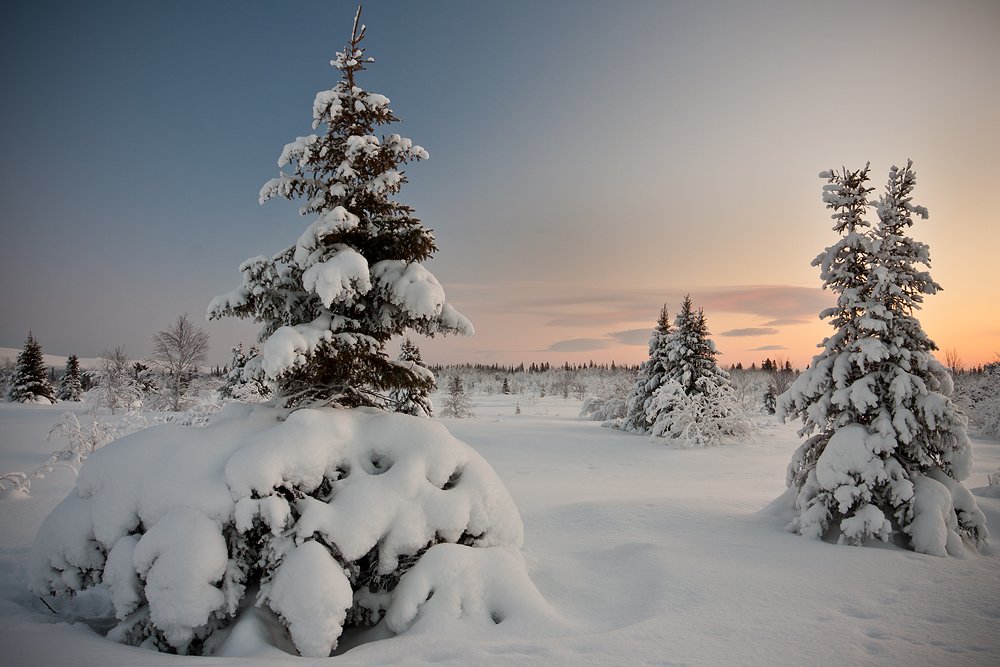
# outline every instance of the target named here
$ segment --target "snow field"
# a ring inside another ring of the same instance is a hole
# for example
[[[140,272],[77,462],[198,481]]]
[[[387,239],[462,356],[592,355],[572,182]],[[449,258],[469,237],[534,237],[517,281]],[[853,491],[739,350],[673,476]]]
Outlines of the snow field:
[[[445,590],[405,634],[363,644],[366,637],[344,637],[332,664],[563,665],[675,664],[826,665],[991,665],[1000,660],[1000,641],[995,630],[1000,614],[1000,564],[995,552],[942,559],[882,545],[866,548],[831,545],[785,531],[793,512],[789,501],[772,503],[784,491],[785,468],[799,442],[793,427],[764,422],[758,443],[682,451],[578,419],[579,401],[511,396],[474,396],[476,418],[441,420],[451,433],[477,450],[494,467],[518,507],[525,527],[523,557],[540,596],[539,607],[511,615],[498,624],[484,617],[479,598],[461,601]],[[31,541],[24,512],[68,491],[74,480],[46,479],[33,485],[31,498],[0,503],[0,649],[18,665],[49,665],[72,659],[79,664],[126,665],[176,665],[182,661],[221,665],[303,665],[303,660],[281,652],[273,621],[262,614],[246,616],[229,637],[225,658],[181,658],[112,643],[81,623],[59,622],[24,589],[27,548]],[[13,412],[31,411],[44,426],[31,428],[32,420],[0,411],[0,462],[36,451],[40,463],[51,450],[50,443],[13,441],[45,433],[61,412],[57,407],[15,406]],[[976,440],[973,473],[964,485],[973,491],[994,536],[1000,536],[1000,500],[982,491],[988,474],[1000,468],[1000,442]],[[99,612],[100,600],[76,599],[67,613]],[[469,610],[469,618],[455,617],[455,610]],[[514,416],[515,400],[523,412]]]

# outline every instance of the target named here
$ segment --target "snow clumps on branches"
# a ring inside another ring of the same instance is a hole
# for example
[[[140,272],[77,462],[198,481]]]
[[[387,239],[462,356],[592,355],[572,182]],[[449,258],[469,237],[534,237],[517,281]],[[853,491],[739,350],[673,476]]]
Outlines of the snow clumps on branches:
[[[929,246],[906,235],[915,217],[927,218],[927,210],[911,202],[916,178],[909,161],[905,168],[892,167],[884,194],[873,204],[868,202],[868,167],[854,171],[824,171],[823,201],[833,211],[834,229],[842,237],[812,262],[821,269],[824,287],[837,294],[837,304],[819,314],[835,328],[809,366],[778,399],[778,414],[802,420],[800,435],[810,436],[794,455],[788,470],[788,484],[794,492],[797,515],[788,527],[802,534],[854,544],[897,538],[919,552],[942,556],[960,553],[963,542],[973,546],[985,546],[988,535],[984,517],[971,493],[960,483],[971,471],[971,448],[964,418],[950,399],[953,387],[950,373],[932,354],[937,348],[914,315],[924,298],[942,289],[921,266],[929,266]],[[879,220],[872,226],[863,216],[873,207]]]
[[[730,440],[751,437],[755,429],[753,422],[747,417],[736,399],[727,373],[718,367],[716,361],[717,349],[710,338],[704,313],[701,309],[695,311],[689,294],[685,298],[672,328],[669,323],[666,305],[662,309],[649,343],[649,359],[643,363],[627,401],[625,418],[606,423],[612,427],[668,439],[683,446],[712,446]]]
[[[373,626],[383,620],[390,633],[403,633],[422,616],[423,607],[438,608],[445,603],[435,590],[466,598],[473,593],[455,589],[454,573],[460,570],[470,591],[480,591],[473,605],[448,611],[456,621],[462,609],[477,608],[484,623],[510,617],[536,622],[549,612],[528,578],[520,552],[524,530],[514,502],[486,460],[434,421],[368,409],[301,409],[291,413],[274,407],[231,404],[206,428],[162,425],[128,436],[93,453],[81,471],[77,487],[44,522],[35,543],[30,585],[38,595],[79,593],[100,585],[110,588],[118,623],[109,636],[124,642],[184,653],[224,652],[226,629],[259,607],[286,628],[297,650],[304,656],[329,656],[344,628]],[[489,582],[504,576],[500,587]]]
[[[264,187],[260,197],[304,198],[302,213],[318,216],[296,242],[270,259],[258,257],[243,263],[244,285],[210,304],[209,317],[233,315],[262,321],[260,353],[248,359],[237,349],[233,363],[243,369],[226,380],[232,395],[273,383],[277,399],[261,406],[231,404],[204,429],[167,425],[140,432],[97,451],[82,468],[75,491],[44,521],[36,540],[31,586],[38,594],[70,595],[99,586],[110,588],[118,621],[110,636],[121,641],[179,653],[226,654],[228,629],[280,625],[301,656],[326,657],[336,647],[344,628],[381,626],[377,633],[400,633],[432,616],[470,623],[535,626],[550,612],[528,578],[520,551],[524,529],[512,499],[488,463],[435,422],[382,409],[429,415],[433,377],[413,345],[399,361],[387,358],[385,343],[409,329],[423,334],[472,332],[472,325],[445,301],[442,285],[420,264],[434,252],[433,238],[405,206],[390,199],[406,180],[398,165],[427,157],[426,151],[397,135],[375,137],[374,128],[396,120],[385,97],[360,89],[354,77],[372,60],[364,56],[358,9],[349,46],[332,61],[343,77],[334,89],[316,96],[315,127],[326,126],[323,134],[301,138],[284,149],[279,164],[292,167]],[[266,643],[271,633],[261,630],[256,639]]]
[[[279,400],[286,406],[322,404],[346,407],[390,407],[401,389],[425,390],[429,371],[421,363],[390,360],[385,351],[387,341],[410,330],[429,336],[439,333],[473,334],[472,324],[446,301],[443,287],[422,264],[435,252],[434,237],[413,214],[412,208],[393,200],[407,179],[401,167],[410,162],[429,158],[426,150],[398,134],[376,135],[377,128],[398,121],[385,96],[362,89],[356,77],[372,61],[360,46],[366,28],[356,22],[350,43],[331,63],[342,75],[335,88],[318,93],[313,104],[313,129],[324,128],[322,133],[300,137],[285,147],[277,163],[283,171],[260,190],[260,202],[277,197],[304,200],[299,213],[316,217],[294,244],[271,257],[250,258],[240,266],[244,281],[238,289],[215,298],[207,310],[210,319],[232,316],[262,321],[259,355],[247,362],[243,372],[275,383]]]

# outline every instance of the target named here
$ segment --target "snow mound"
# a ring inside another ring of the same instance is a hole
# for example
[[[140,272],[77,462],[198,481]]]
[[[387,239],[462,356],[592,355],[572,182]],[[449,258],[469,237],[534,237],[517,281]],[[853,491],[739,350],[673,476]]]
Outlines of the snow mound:
[[[101,585],[109,588],[120,624],[109,635],[121,641],[185,653],[209,652],[220,643],[209,639],[214,631],[231,626],[256,605],[276,614],[302,656],[329,656],[345,627],[375,625],[389,612],[388,628],[402,633],[432,611],[457,618],[454,606],[494,620],[547,608],[529,580],[519,554],[524,526],[509,494],[486,460],[436,422],[372,409],[302,409],[294,412],[266,406],[230,405],[208,427],[157,426],[109,444],[87,459],[74,490],[42,524],[34,545],[30,587],[38,595],[73,595]],[[430,589],[440,593],[427,604]]]
[[[523,557],[518,551],[503,547],[477,549],[455,544],[440,544],[431,548],[417,564],[403,576],[385,618],[388,628],[398,634],[409,630],[438,634],[447,632],[455,620],[462,619],[461,633],[467,637],[475,628],[486,630],[503,623],[514,624],[526,630],[556,618],[554,613],[527,576]]]

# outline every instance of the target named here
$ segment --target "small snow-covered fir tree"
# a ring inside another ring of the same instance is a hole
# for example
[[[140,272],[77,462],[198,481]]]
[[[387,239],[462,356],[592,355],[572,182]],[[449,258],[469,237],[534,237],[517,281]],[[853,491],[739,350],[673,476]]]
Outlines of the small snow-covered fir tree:
[[[56,396],[59,400],[80,402],[82,395],[82,386],[79,360],[76,354],[71,354],[67,359],[65,371],[59,382]]]
[[[430,396],[435,387],[435,379],[433,373],[424,365],[419,348],[407,337],[402,344],[398,358],[398,362],[411,364],[410,369],[423,378],[406,387],[394,390],[391,396],[391,405],[396,406],[394,411],[421,417],[431,417],[433,413],[433,408]]]
[[[0,394],[6,399],[16,366],[15,362],[8,357],[0,358]]]
[[[45,369],[41,346],[30,331],[22,350],[18,355],[15,368],[11,378],[7,396],[8,401],[26,403],[38,403],[51,404],[55,398],[54,392]]]
[[[879,220],[873,230],[863,217],[869,207],[868,169],[820,173],[828,181],[822,196],[842,238],[813,261],[820,269],[825,288],[837,293],[837,305],[820,313],[835,329],[809,367],[779,399],[779,415],[802,420],[801,435],[810,436],[794,455],[787,474],[798,514],[789,527],[802,534],[859,544],[871,539],[908,538],[909,546],[919,552],[941,555],[958,552],[963,541],[973,545],[984,545],[988,537],[984,517],[971,494],[960,483],[971,471],[971,450],[963,418],[950,399],[952,384],[949,372],[931,354],[936,348],[914,315],[925,295],[941,290],[922,266],[929,266],[929,247],[905,235],[915,216],[927,218],[927,210],[911,202],[916,178],[909,161],[904,169],[891,168],[885,192],[874,205]]]
[[[737,400],[727,373],[716,363],[717,349],[710,336],[703,309],[694,310],[691,298],[687,294],[675,320],[673,331],[664,339],[663,370],[659,386],[655,388],[646,405],[646,418],[649,433],[655,437],[674,440],[683,446],[701,446],[718,445],[729,439],[740,439],[752,436],[755,428]]]
[[[648,419],[650,413],[652,397],[655,392],[662,384],[670,366],[668,342],[671,332],[667,306],[664,303],[648,344],[648,359],[641,364],[637,378],[626,404],[626,415],[619,425],[623,430],[647,433],[650,426]]]
[[[263,374],[247,368],[249,362],[257,356],[259,352],[258,346],[251,346],[248,353],[244,348],[243,343],[239,342],[232,350],[232,357],[228,372],[225,375],[224,383],[219,389],[219,393],[222,400],[231,400],[247,402],[260,402],[272,396],[269,384]]]
[[[251,366],[275,382],[283,405],[314,404],[387,407],[393,390],[419,388],[427,382],[421,367],[387,358],[385,344],[408,329],[430,336],[439,333],[473,334],[472,324],[446,301],[442,286],[422,264],[435,252],[434,238],[413,214],[413,209],[392,199],[407,180],[400,166],[429,157],[426,150],[396,133],[378,136],[377,129],[398,120],[385,96],[363,89],[358,76],[372,61],[361,46],[365,31],[357,22],[349,44],[331,63],[342,77],[333,89],[318,93],[313,104],[313,127],[324,131],[295,139],[283,149],[277,164],[284,170],[260,190],[261,203],[275,197],[304,200],[299,213],[317,216],[295,243],[270,258],[256,257],[243,262],[243,286],[213,300],[208,317],[249,317],[262,322],[260,362]]]
[[[674,331],[665,341],[666,348],[663,380],[662,384],[671,380],[677,382],[686,394],[704,393],[709,385],[716,386],[728,386],[729,382],[728,374],[718,366],[716,359],[719,352],[710,337],[703,309],[694,310],[690,295],[686,295],[674,323]]]
[[[456,373],[449,379],[441,413],[445,417],[464,418],[474,416],[471,402],[465,391],[464,385],[460,374]]]

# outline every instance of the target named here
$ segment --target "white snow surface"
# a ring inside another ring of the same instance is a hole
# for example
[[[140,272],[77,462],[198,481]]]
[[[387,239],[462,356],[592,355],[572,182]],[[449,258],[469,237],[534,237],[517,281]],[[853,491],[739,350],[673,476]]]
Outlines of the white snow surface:
[[[477,418],[443,421],[452,434],[470,445],[498,472],[525,522],[523,548],[434,546],[400,583],[390,618],[402,635],[386,630],[342,636],[336,655],[322,663],[356,666],[400,664],[567,666],[642,664],[729,665],[994,665],[1000,663],[1000,553],[976,553],[961,545],[962,558],[941,558],[882,544],[878,548],[841,546],[799,536],[783,529],[795,512],[785,491],[785,467],[800,442],[794,427],[763,419],[757,444],[682,450],[576,418],[580,403],[550,395],[530,403],[515,395],[474,397]],[[30,546],[42,520],[76,483],[69,470],[57,470],[32,485],[30,497],[0,499],[0,650],[6,665],[45,666],[56,664],[176,667],[183,664],[256,667],[303,664],[270,610],[260,607],[242,615],[213,658],[181,657],[120,644],[102,636],[113,622],[114,605],[127,605],[131,584],[127,567],[89,593],[68,600],[48,599],[59,614],[53,615],[27,588]],[[30,469],[44,461],[53,447],[44,437],[67,407],[0,404],[0,469]],[[974,461],[966,483],[994,535],[1000,535],[1000,498],[989,494],[987,476],[1000,468],[1000,441],[973,439]],[[172,449],[179,460],[205,444],[174,439],[167,428],[154,429],[131,463],[152,478],[178,479],[180,473],[165,454],[152,466],[142,458],[159,447]],[[213,508],[234,503],[226,486],[201,488],[199,481],[183,514],[200,507],[197,522],[214,521]],[[135,481],[128,484],[144,511],[165,520],[173,510]],[[243,435],[236,418],[215,422],[235,451]],[[270,501],[241,511],[266,514],[274,525],[285,522],[280,504]],[[108,559],[129,562],[137,539],[120,538]],[[227,458],[204,453],[205,475],[220,479]],[[63,514],[63,530],[86,534],[86,521],[71,512]],[[929,486],[927,510],[933,512],[932,498],[950,490],[940,480]],[[124,524],[107,506],[102,530]],[[278,424],[261,413],[254,430],[262,433]],[[508,572],[502,577],[478,576],[482,569]],[[72,556],[83,561],[101,554],[84,551]]]

